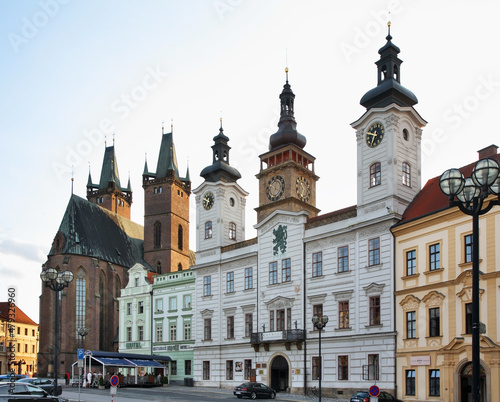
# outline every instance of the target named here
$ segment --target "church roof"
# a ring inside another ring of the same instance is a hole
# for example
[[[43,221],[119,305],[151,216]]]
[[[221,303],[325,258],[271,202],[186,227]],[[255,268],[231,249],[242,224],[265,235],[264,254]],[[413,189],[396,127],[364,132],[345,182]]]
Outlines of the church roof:
[[[114,183],[116,188],[122,191],[131,191],[130,181],[125,189],[121,187],[120,179],[118,169],[118,165],[114,145],[105,148],[105,152],[104,154],[99,184],[93,184],[90,172],[89,173],[87,185],[88,188],[97,189],[105,189],[109,187],[110,183]]]
[[[162,178],[167,176],[167,170],[174,170],[176,179],[179,179],[179,174],[177,161],[174,142],[173,141],[173,133],[162,133],[162,138],[158,160],[156,172],[156,178]]]
[[[29,317],[16,305],[15,306],[15,320],[14,318],[15,323],[19,323],[33,325],[39,325],[35,322]],[[9,307],[10,303],[8,302],[0,302],[0,317],[5,320],[9,321],[9,313],[12,312],[12,309],[9,310]]]
[[[143,227],[117,214],[96,205],[80,197],[73,194],[70,199],[58,231],[65,237],[59,254],[69,254],[82,255],[100,259],[126,267],[132,267],[137,261],[146,267],[150,266],[143,260]],[[48,256],[54,255],[56,251],[53,245]]]

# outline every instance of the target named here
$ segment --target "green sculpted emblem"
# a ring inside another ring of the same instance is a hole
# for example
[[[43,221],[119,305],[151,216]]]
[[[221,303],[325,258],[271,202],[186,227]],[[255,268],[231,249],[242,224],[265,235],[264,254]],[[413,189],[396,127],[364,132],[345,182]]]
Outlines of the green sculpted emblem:
[[[273,229],[273,233],[274,237],[273,242],[274,246],[273,247],[273,255],[278,255],[278,251],[282,254],[286,253],[287,239],[287,226],[285,226],[279,225],[277,229]]]

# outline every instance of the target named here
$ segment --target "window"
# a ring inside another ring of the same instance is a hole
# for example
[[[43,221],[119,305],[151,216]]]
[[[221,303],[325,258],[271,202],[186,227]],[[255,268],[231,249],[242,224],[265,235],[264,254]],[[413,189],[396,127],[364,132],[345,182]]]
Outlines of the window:
[[[409,163],[403,162],[402,167],[402,184],[406,186],[411,187],[411,172]]]
[[[25,329],[24,333],[25,331],[25,336],[29,335],[28,334],[28,330],[26,327]]]
[[[269,284],[276,284],[277,282],[277,262],[271,262],[269,265]]]
[[[349,328],[349,301],[340,301],[338,305],[339,317],[339,328],[341,329],[345,329]]]
[[[185,365],[184,372],[185,370],[185,375],[191,375],[192,373],[192,361],[190,360],[185,360],[184,365]]]
[[[270,310],[270,331],[274,331],[276,327],[276,331],[281,331],[286,329],[289,330],[291,329],[291,308],[286,308],[288,309]]]
[[[406,251],[406,275],[408,276],[417,274],[416,273],[416,250]]]
[[[369,239],[369,251],[368,249],[369,257],[369,266],[372,266],[380,264],[380,242],[379,238]]]
[[[291,280],[291,259],[289,258],[282,260],[282,282],[290,282]]]
[[[234,291],[234,272],[228,272],[226,275],[226,293],[233,293]]]
[[[430,371],[429,369],[429,396],[440,396],[440,370],[431,369]]]
[[[470,235],[466,235],[464,238],[464,253],[465,251],[464,257],[464,261],[465,263],[472,262],[472,256],[473,238],[471,233]]]
[[[406,389],[405,394],[409,396],[415,396],[416,394],[415,379],[415,370],[406,370],[406,376],[405,374],[406,384]]]
[[[370,325],[372,326],[376,325],[380,325],[380,296],[374,296],[369,298],[370,310]]]
[[[126,340],[129,342],[133,341],[132,340],[132,329],[131,327],[127,327],[127,333]]]
[[[406,313],[406,338],[409,339],[415,339],[416,337],[416,311],[410,311]]]
[[[163,310],[163,299],[161,298],[155,300],[155,308],[156,312],[162,312]]]
[[[348,247],[349,246],[338,247],[338,272],[345,272],[349,270],[348,248]]]
[[[135,287],[138,287],[139,285],[139,278],[137,277],[135,278],[134,279],[134,283]]]
[[[429,267],[430,271],[437,270],[441,268],[440,261],[440,244],[438,243],[429,246]]]
[[[251,313],[247,313],[249,314],[245,314],[245,337],[250,337],[253,331],[253,314]]]
[[[233,380],[233,361],[231,360],[227,360],[226,363],[226,380]]]
[[[191,323],[189,322],[185,322],[184,325],[184,340],[191,340]]]
[[[142,326],[138,326],[138,339],[139,341],[143,341],[144,339],[144,327]]]
[[[154,248],[160,248],[161,246],[161,228],[162,226],[160,222],[158,221],[154,223],[153,231],[154,230],[153,238]]]
[[[179,250],[183,250],[183,229],[181,225],[179,225],[178,228],[178,248]]]
[[[285,328],[285,310],[283,309],[278,309],[280,310],[276,310],[276,330],[279,331],[283,331]]]
[[[205,223],[205,239],[211,239],[212,237],[212,223],[213,222],[209,221]]]
[[[430,308],[429,311],[429,336],[431,337],[435,337],[440,336],[440,308],[438,307],[436,308]]]
[[[313,318],[316,314],[316,316],[321,317],[323,316],[323,305],[321,304],[315,304],[317,305],[313,305]],[[312,323],[313,327],[313,331],[318,331],[318,329]]]
[[[320,372],[321,358],[317,356],[313,356],[312,359],[312,380],[319,380],[320,378]]]
[[[251,371],[252,361],[251,359],[245,359],[244,362],[244,379],[246,380],[250,380]]]
[[[173,375],[177,375],[177,362],[176,360],[172,360],[170,365],[171,367],[171,373],[169,374]]]
[[[381,184],[381,164],[377,162],[377,163],[372,164],[370,167],[370,187],[372,187],[377,186]]]
[[[177,297],[175,296],[169,298],[169,311],[176,311],[177,309]]]
[[[140,314],[144,313],[144,301],[139,301],[138,304],[138,313]]]
[[[86,309],[86,279],[85,272],[81,269],[79,269],[76,276],[76,298],[75,302],[76,306],[76,329],[85,327]],[[127,314],[130,315],[131,313],[131,302],[127,306]],[[78,339],[78,331],[76,331],[76,336]]]
[[[233,339],[234,337],[234,316],[228,316],[226,321],[227,323],[227,339]]]
[[[271,332],[274,331],[274,310],[270,311],[270,330]]]
[[[254,288],[253,287],[253,271],[252,267],[248,268],[245,268],[245,290]]]
[[[28,353],[28,346],[26,343],[24,346],[24,353]]]
[[[211,294],[211,276],[205,276],[203,279],[203,284],[204,282],[203,289],[203,296],[210,296]]]
[[[465,329],[465,333],[468,334],[472,334],[472,303],[468,303],[466,304],[465,305],[465,325],[466,323]]]
[[[312,276],[315,277],[322,276],[322,252],[317,252],[319,253],[313,253],[312,256]]]
[[[210,361],[203,361],[203,380],[210,380]]]
[[[192,297],[191,294],[185,294],[187,295],[183,295],[183,309],[191,309],[191,301]]]
[[[204,321],[204,340],[211,340],[211,318],[205,318]]]
[[[348,356],[344,355],[345,356],[338,356],[338,380],[348,380]]]
[[[157,325],[156,328],[156,342],[162,342],[163,340],[163,329],[161,325]]]
[[[362,379],[369,380],[379,380],[379,355],[377,354],[369,354],[368,356],[368,360],[367,371],[362,374],[364,374],[364,378]]]
[[[170,341],[176,341],[177,339],[177,325],[174,323],[170,323]]]
[[[236,240],[236,224],[234,222],[230,222],[229,225],[229,239],[232,240]]]

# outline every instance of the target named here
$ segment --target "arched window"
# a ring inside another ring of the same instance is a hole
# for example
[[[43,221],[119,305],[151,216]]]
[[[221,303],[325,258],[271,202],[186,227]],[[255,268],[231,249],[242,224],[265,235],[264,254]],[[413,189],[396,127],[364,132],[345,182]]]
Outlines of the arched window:
[[[115,298],[117,299],[121,294],[121,281],[119,276],[117,274],[115,281]]]
[[[154,244],[154,248],[160,248],[161,246],[161,224],[158,220],[154,225],[154,240],[153,238]]]
[[[209,239],[212,238],[212,223],[213,222],[209,221],[205,223],[205,239]]]
[[[178,249],[181,250],[183,249],[183,229],[181,225],[179,225],[178,228]]]
[[[229,239],[232,240],[236,240],[236,224],[234,222],[230,222],[229,225]]]
[[[76,323],[75,321],[76,338],[79,339],[78,328],[85,328],[86,310],[85,308],[86,304],[86,278],[85,271],[81,268],[79,268],[76,275],[76,294],[75,303]]]
[[[98,319],[99,325],[99,346],[100,350],[105,350],[107,343],[107,325],[106,318],[107,302],[106,281],[105,273],[101,271],[99,278],[99,317],[93,317],[93,319]]]
[[[156,272],[159,274],[163,273],[162,272],[162,265],[160,261],[157,261],[156,268]]]
[[[378,161],[370,166],[370,187],[372,187],[377,186],[381,184],[381,165]]]
[[[402,184],[406,186],[411,187],[411,168],[409,164],[405,162],[403,162],[402,167]]]
[[[182,271],[183,268],[181,263],[179,263],[178,266],[178,271]]]

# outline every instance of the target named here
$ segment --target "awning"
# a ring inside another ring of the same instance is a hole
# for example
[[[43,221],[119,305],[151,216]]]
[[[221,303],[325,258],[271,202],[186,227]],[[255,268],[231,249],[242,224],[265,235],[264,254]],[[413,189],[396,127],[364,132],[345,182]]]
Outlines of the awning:
[[[165,367],[165,366],[153,360],[148,360],[132,359],[128,358],[130,359],[126,359],[135,365],[139,367],[152,367],[161,368]]]
[[[97,357],[93,357],[95,360],[106,366],[110,366],[129,367],[135,367],[137,366],[129,361],[130,360],[117,358]]]

